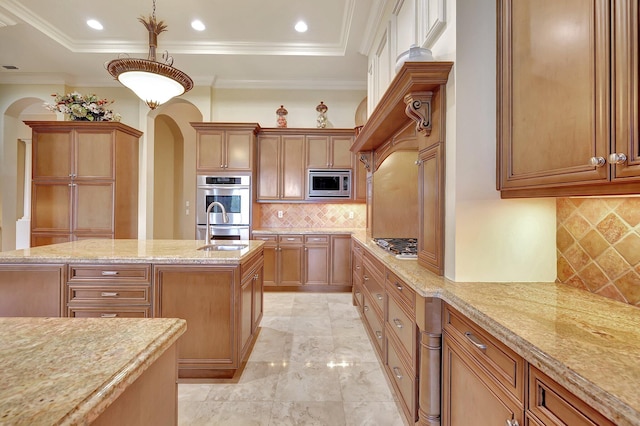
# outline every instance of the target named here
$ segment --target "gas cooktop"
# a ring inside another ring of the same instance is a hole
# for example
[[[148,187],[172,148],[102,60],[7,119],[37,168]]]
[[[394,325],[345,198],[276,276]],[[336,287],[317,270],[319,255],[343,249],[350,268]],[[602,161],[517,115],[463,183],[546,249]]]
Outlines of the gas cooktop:
[[[417,258],[417,239],[413,238],[374,238],[374,240],[378,246],[396,255],[396,258],[403,259],[413,259]]]

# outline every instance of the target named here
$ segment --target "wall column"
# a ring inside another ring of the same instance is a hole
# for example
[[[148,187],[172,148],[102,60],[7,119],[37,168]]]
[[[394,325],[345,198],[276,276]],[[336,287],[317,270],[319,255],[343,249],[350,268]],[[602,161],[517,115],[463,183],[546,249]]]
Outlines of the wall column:
[[[31,212],[31,189],[32,167],[32,139],[19,139],[19,141],[25,144],[24,171],[24,189],[23,187],[24,200],[23,217],[16,221],[16,249],[30,248]]]

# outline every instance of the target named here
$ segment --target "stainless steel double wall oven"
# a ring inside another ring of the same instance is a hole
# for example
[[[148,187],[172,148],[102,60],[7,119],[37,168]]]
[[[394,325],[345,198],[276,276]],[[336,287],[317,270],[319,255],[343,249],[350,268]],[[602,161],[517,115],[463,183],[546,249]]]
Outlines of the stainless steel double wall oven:
[[[211,239],[234,240],[248,240],[249,236],[251,220],[251,175],[197,175],[197,197],[196,201],[197,215],[197,239],[205,239],[206,233],[206,209],[212,202],[217,201],[224,206],[229,218],[229,223],[223,223],[222,211],[218,206],[214,206],[210,214],[210,227]]]

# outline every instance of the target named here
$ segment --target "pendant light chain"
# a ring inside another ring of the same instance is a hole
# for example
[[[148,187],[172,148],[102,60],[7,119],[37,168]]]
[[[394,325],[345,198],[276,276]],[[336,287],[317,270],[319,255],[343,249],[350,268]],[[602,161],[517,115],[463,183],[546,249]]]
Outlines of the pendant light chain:
[[[156,19],[156,0],[153,0],[152,17],[154,22]]]

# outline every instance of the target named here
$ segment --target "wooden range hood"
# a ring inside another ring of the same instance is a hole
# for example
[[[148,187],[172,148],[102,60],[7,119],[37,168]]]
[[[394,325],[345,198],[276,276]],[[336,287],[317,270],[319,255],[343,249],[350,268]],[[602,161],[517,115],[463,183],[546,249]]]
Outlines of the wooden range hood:
[[[351,148],[352,152],[374,151],[405,126],[409,117],[420,124],[419,111],[407,112],[408,108],[407,102],[415,98],[419,98],[422,93],[434,91],[441,85],[446,85],[453,62],[405,62],[397,74],[356,138]]]

